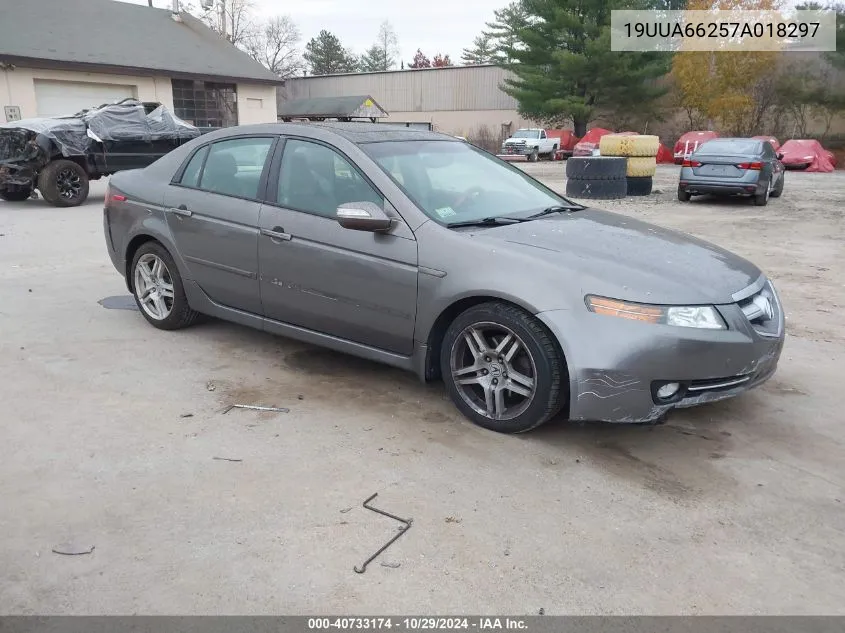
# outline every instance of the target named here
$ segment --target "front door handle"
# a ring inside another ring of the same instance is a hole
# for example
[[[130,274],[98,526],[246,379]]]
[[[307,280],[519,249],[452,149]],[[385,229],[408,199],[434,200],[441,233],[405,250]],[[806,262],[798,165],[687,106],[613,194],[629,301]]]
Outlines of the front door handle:
[[[284,232],[284,228],[277,226],[272,229],[261,229],[261,234],[270,237],[273,241],[277,243],[280,241],[288,241],[292,240],[292,235]]]
[[[168,209],[169,211],[177,215],[182,216],[188,217],[192,216],[192,211],[189,210],[185,204],[182,204],[177,207]]]

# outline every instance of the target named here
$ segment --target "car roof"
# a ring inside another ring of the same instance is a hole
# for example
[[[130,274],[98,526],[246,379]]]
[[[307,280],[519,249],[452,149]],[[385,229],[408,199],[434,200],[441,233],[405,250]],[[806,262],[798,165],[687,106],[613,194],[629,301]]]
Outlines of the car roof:
[[[742,142],[761,143],[764,141],[760,139],[749,138],[745,137],[720,137],[718,138],[711,139],[705,142],[708,144],[716,142]]]
[[[316,132],[330,133],[356,144],[362,144],[392,141],[448,141],[455,142],[455,137],[435,132],[405,127],[404,125],[378,124],[366,122],[290,122],[286,123],[272,123],[232,127],[212,133],[218,138],[248,134],[270,133],[275,134],[294,134],[308,136],[317,136]]]

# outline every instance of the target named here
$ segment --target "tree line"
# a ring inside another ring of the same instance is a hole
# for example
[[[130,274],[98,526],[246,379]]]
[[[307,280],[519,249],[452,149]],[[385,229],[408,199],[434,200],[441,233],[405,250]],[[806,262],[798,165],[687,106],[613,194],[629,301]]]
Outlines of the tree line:
[[[845,109],[845,4],[808,2],[797,8],[836,10],[837,18],[837,52],[825,54],[744,51],[734,52],[613,52],[610,45],[610,18],[612,9],[776,9],[782,0],[513,0],[508,6],[495,11],[485,28],[461,54],[462,64],[498,64],[512,74],[501,88],[516,99],[521,116],[554,127],[572,124],[576,135],[583,136],[589,124],[599,119],[618,129],[644,129],[649,123],[662,121],[673,112],[683,111],[690,129],[714,128],[731,135],[767,134],[805,136],[811,123],[820,121],[828,130]],[[453,66],[449,55],[438,53],[430,58],[418,48],[410,62],[400,61],[397,35],[389,21],[382,22],[372,45],[361,56],[345,46],[336,35],[324,29],[300,49],[301,33],[289,15],[260,19],[256,17],[252,0],[222,0],[223,11],[187,9],[281,78],[307,74],[318,75]]]
[[[183,5],[183,9],[196,16],[213,30],[225,36],[228,40],[281,78],[287,78],[304,74],[321,75],[341,73],[386,71],[406,67],[405,61],[399,59],[398,38],[390,21],[382,21],[373,44],[360,56],[344,45],[336,34],[323,29],[300,49],[302,39],[300,30],[289,15],[279,15],[264,19],[257,16],[253,0],[220,0],[213,9],[197,8],[189,3]],[[431,59],[418,48],[413,59],[407,63],[407,68],[423,68],[453,66],[449,54],[436,53]]]
[[[836,10],[837,19],[837,52],[826,54],[746,51],[730,52],[613,52],[610,45],[610,16],[613,9],[707,10],[712,8],[762,10],[779,8],[779,0],[516,0],[494,14],[493,19],[463,54],[464,63],[496,63],[513,73],[502,89],[518,101],[520,115],[550,126],[572,123],[576,136],[584,135],[588,124],[596,120],[606,121],[618,129],[642,129],[649,122],[659,122],[680,108],[686,115],[689,129],[716,128],[725,133],[740,136],[765,133],[806,136],[811,120],[821,121],[828,132],[834,120],[845,112],[845,4],[806,3],[796,8]]]

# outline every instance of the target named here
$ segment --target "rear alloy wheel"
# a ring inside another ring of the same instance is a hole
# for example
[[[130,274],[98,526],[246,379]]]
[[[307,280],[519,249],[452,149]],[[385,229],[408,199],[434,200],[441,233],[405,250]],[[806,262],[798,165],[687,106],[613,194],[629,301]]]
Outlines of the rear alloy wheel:
[[[769,198],[771,185],[770,180],[765,183],[764,189],[762,193],[755,194],[753,198],[755,206],[766,206],[768,202]]]
[[[691,198],[691,194],[679,186],[678,191],[678,200],[682,202],[689,202]]]
[[[465,416],[480,426],[502,433],[519,433],[528,431],[542,424],[559,411],[563,403],[562,391],[565,383],[564,363],[552,337],[538,321],[517,307],[502,303],[494,302],[473,307],[458,316],[446,332],[441,352],[441,369],[447,389],[453,401]]]
[[[195,321],[198,313],[191,309],[186,298],[181,278],[173,259],[164,247],[155,242],[147,242],[140,247],[134,256],[131,270],[133,295],[143,316],[154,326],[160,329],[173,330],[188,326]]]

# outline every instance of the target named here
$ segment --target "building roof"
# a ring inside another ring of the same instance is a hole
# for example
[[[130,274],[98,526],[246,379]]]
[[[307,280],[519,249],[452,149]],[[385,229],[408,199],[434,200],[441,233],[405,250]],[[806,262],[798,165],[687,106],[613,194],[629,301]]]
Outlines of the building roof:
[[[452,65],[450,66],[435,66],[423,68],[393,68],[388,70],[366,71],[357,71],[327,74],[323,75],[310,75],[303,77],[293,77],[290,79],[311,79],[331,77],[339,77],[347,75],[376,75],[399,74],[422,73],[428,72],[441,73],[452,71],[465,71],[478,68],[487,68],[500,67],[500,64],[490,63],[484,63],[482,64]]]
[[[183,11],[178,22],[169,10],[111,0],[0,0],[0,61],[25,66],[93,70],[131,74],[163,74],[173,77],[234,81],[246,80],[259,83],[283,83],[274,74],[207,27],[199,20]]]
[[[323,97],[309,98],[278,102],[278,117],[283,118],[383,118],[388,116],[387,112],[377,104],[371,96],[367,95],[355,96]]]

